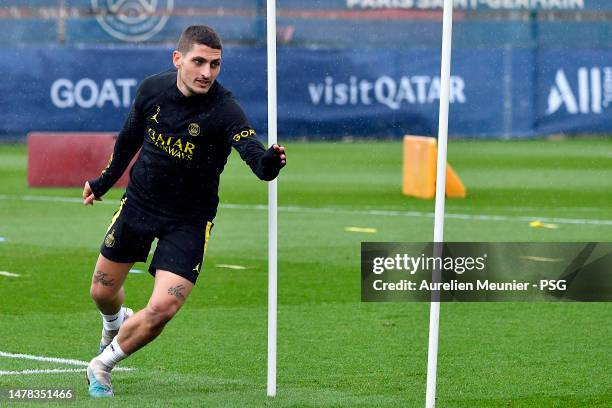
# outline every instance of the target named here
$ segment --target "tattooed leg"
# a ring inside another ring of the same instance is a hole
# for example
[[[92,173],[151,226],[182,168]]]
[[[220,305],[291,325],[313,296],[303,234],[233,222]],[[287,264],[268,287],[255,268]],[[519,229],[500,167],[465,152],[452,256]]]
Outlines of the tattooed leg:
[[[167,293],[176,297],[176,298],[182,302],[184,302],[185,298],[184,294],[183,294],[185,290],[185,286],[181,284],[175,286],[173,286],[168,289]]]
[[[117,338],[121,348],[126,354],[130,354],[139,349],[154,339],[162,332],[164,327],[174,316],[182,306],[191,292],[194,284],[182,277],[167,271],[157,269],[155,277],[155,286],[151,297],[146,307],[135,314],[122,325]]]
[[[125,297],[123,287],[123,283],[129,271],[134,263],[120,263],[114,262],[100,255],[96,264],[92,278],[90,290],[90,294],[100,311],[105,314],[112,314],[117,313],[123,303]]]
[[[99,270],[94,273],[94,283],[98,283],[104,286],[113,286],[115,280],[114,278],[110,278],[108,273],[106,273],[100,270]]]

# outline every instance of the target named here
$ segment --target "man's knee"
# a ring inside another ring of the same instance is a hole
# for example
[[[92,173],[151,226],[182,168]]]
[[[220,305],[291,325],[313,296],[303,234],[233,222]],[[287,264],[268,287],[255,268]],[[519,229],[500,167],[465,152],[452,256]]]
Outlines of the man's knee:
[[[180,303],[175,301],[168,301],[164,302],[154,301],[150,301],[145,308],[148,323],[152,329],[161,329],[174,317],[180,308]]]
[[[112,299],[116,296],[118,291],[113,288],[108,288],[94,282],[91,284],[90,291],[90,296],[96,303],[108,301]]]
[[[92,299],[96,302],[102,302],[112,300],[118,293],[121,289],[122,285],[114,279],[109,278],[108,275],[99,270],[94,274],[90,288],[90,295]]]

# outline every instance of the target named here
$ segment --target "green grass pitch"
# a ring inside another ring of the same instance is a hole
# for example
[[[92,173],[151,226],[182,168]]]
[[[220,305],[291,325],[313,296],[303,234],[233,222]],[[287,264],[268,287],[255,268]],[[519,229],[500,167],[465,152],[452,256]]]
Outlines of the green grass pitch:
[[[287,143],[288,163],[279,182],[279,274],[278,395],[273,400],[266,397],[267,236],[266,189],[234,153],[222,178],[220,207],[201,278],[185,306],[157,340],[121,364],[136,370],[114,373],[115,398],[111,401],[93,401],[88,398],[83,373],[0,375],[0,388],[73,388],[76,392],[75,406],[158,407],[162,406],[377,407],[419,407],[424,406],[429,308],[427,303],[360,304],[360,241],[428,241],[433,238],[433,202],[401,196],[401,146],[400,142]],[[441,305],[438,393],[438,407],[612,407],[612,303],[449,303]],[[101,319],[87,293],[101,239],[123,191],[112,190],[102,203],[86,208],[79,203],[81,189],[29,189],[26,184],[26,150],[24,145],[0,146],[0,238],[0,271],[15,273],[18,277],[0,275],[0,352],[88,360],[97,352]],[[445,241],[612,241],[612,139],[581,140],[501,142],[449,141],[449,159],[469,189],[468,199],[446,201]],[[146,274],[131,274],[126,282],[127,305],[140,310],[146,303],[154,280]],[[82,367],[57,363],[0,357],[0,372]],[[530,228],[529,219],[556,224],[557,228]],[[347,227],[375,228],[377,233],[347,232]],[[245,269],[227,269],[218,265],[242,265]]]

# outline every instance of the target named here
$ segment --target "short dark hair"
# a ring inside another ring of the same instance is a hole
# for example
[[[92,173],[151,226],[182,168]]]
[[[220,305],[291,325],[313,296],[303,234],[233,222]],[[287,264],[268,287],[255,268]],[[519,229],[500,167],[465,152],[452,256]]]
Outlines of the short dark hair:
[[[194,43],[204,45],[214,49],[222,50],[222,45],[221,40],[217,33],[210,27],[203,25],[193,25],[186,28],[181,35],[179,40],[177,50],[183,54],[189,52]]]

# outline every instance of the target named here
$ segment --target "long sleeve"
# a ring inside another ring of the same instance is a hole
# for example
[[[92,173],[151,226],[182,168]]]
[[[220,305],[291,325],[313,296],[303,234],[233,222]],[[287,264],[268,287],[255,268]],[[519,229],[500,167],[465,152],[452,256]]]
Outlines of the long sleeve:
[[[98,178],[89,181],[90,186],[95,196],[100,198],[115,184],[125,171],[134,156],[142,146],[144,139],[144,122],[143,115],[140,109],[139,92],[123,127],[119,134],[115,144],[113,152],[106,167]]]
[[[257,139],[254,131],[250,128],[246,128],[236,134],[232,140],[232,146],[237,150],[241,157],[249,166],[255,175],[262,180],[271,181],[277,177],[281,168],[280,161],[271,147],[267,151],[261,142]],[[245,134],[248,136],[239,136]]]
[[[251,169],[256,176],[261,180],[270,181],[277,177],[281,168],[280,161],[271,147],[267,151],[263,144],[258,140],[255,132],[251,127],[243,111],[237,103],[233,103],[226,107],[227,111],[223,113],[227,121],[225,132],[226,136],[230,138],[232,146],[240,155],[242,159]]]

